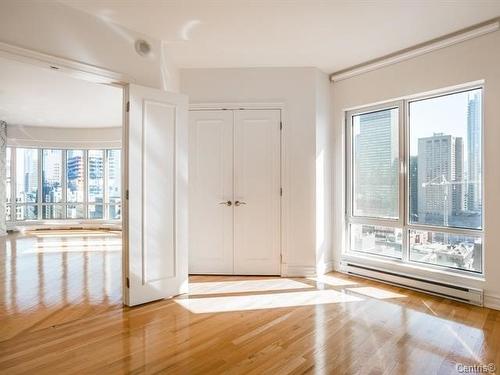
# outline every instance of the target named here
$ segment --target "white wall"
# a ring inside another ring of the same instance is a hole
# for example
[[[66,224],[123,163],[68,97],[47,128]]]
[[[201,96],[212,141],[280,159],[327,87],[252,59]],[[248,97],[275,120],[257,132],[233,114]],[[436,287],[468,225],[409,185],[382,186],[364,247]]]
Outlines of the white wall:
[[[168,52],[165,47],[160,41],[129,30],[107,21],[104,17],[98,18],[86,13],[79,11],[56,2],[45,2],[4,0],[0,4],[0,41],[33,50],[100,67],[130,76],[135,83],[175,92],[178,91],[178,71],[168,56]],[[152,46],[153,57],[141,57],[134,51],[134,41],[139,38],[147,40]]]
[[[332,169],[331,134],[332,120],[331,122],[330,84],[328,75],[318,70],[316,73],[316,175],[316,266],[318,274],[323,274],[333,269],[333,260],[331,228],[332,228]]]
[[[352,107],[364,105],[485,79],[484,102],[484,150],[485,154],[484,173],[485,193],[484,197],[485,225],[485,281],[480,281],[454,277],[450,278],[434,271],[433,278],[439,280],[454,280],[456,283],[485,288],[486,304],[500,308],[500,188],[500,169],[498,165],[500,157],[500,32],[493,33],[436,51],[348,79],[332,83],[333,119],[334,123],[332,144],[334,151],[334,206],[333,247],[336,267],[341,258],[343,227],[343,189],[344,183],[343,110]],[[400,267],[385,265],[389,268],[401,270]]]
[[[7,125],[7,142],[8,146],[28,147],[79,148],[91,149],[94,148],[121,148],[122,131],[122,127],[102,128],[60,128]]]
[[[324,250],[329,246],[327,238],[317,247],[316,230],[318,226],[316,220],[324,220],[329,215],[325,213],[318,218],[316,214],[316,177],[317,143],[322,147],[327,148],[321,135],[317,140],[316,133],[316,123],[320,124],[321,132],[325,132],[328,113],[325,102],[317,100],[319,96],[328,97],[329,82],[326,75],[313,68],[250,68],[246,69],[181,69],[181,91],[189,96],[192,103],[281,103],[284,107],[283,115],[284,133],[284,145],[283,206],[284,230],[287,236],[283,244],[284,251],[285,273],[289,275],[302,275],[316,273],[316,250],[326,253],[332,252]]]

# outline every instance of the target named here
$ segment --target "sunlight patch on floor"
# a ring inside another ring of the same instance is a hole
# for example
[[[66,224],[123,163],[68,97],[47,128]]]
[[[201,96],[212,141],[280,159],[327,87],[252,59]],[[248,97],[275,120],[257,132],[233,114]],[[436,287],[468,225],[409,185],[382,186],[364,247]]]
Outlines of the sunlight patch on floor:
[[[375,287],[358,287],[356,288],[347,288],[347,290],[360,294],[370,297],[378,299],[404,298],[408,297],[407,296],[379,288]]]
[[[332,286],[340,286],[355,285],[359,284],[357,282],[350,280],[343,279],[341,278],[328,275],[320,275],[322,276],[314,277],[309,277],[306,279],[318,282]]]
[[[121,237],[121,232],[103,231],[90,231],[86,232],[80,231],[57,231],[54,233],[46,232],[30,231],[26,231],[26,234],[38,238],[71,238],[77,237],[81,238],[92,237]]]
[[[236,296],[213,297],[199,298],[181,298],[175,299],[175,302],[195,314],[208,313],[216,313],[238,311],[243,311],[280,308],[295,307],[317,305],[339,303],[363,301],[364,299],[333,290],[316,290],[314,291],[306,291],[283,293]]]
[[[274,279],[243,280],[212,282],[189,282],[189,295],[203,295],[229,293],[260,292],[269,291],[315,288],[314,286],[290,279],[282,278],[278,278]]]

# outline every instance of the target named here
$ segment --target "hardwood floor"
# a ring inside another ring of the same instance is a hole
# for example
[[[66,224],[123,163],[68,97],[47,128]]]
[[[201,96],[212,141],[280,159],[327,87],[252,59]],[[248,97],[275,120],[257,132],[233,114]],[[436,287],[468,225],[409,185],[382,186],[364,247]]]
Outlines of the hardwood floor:
[[[399,288],[334,273],[318,279],[252,277],[191,276],[190,294],[133,308],[121,308],[119,251],[112,250],[119,239],[117,234],[79,233],[74,237],[8,237],[1,255],[0,318],[0,372],[8,374],[90,374],[155,373],[178,374],[313,374],[457,374],[457,363],[468,365],[493,363],[500,366],[500,312],[468,305]]]
[[[122,306],[121,292],[121,232],[85,230],[40,231],[12,234],[0,240],[0,341],[20,335],[89,316]]]

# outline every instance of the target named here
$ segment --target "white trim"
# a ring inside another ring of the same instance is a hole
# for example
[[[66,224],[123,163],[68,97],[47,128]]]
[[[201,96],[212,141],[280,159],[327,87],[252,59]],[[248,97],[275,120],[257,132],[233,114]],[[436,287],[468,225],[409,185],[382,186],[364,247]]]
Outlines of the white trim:
[[[500,296],[485,294],[484,295],[484,306],[492,309],[499,310],[500,310]]]
[[[207,103],[190,103],[189,108],[190,111],[201,110],[220,110],[224,109],[231,110],[264,110],[275,109],[283,111],[285,107],[284,103],[280,102],[246,102],[242,103],[224,102],[209,102]]]
[[[382,68],[396,63],[423,55],[433,51],[447,47],[496,31],[500,28],[500,21],[497,20],[493,22],[449,37],[418,47],[372,62],[367,63],[364,65],[341,71],[330,75],[330,80],[334,82],[343,80],[362,74]]]
[[[122,73],[118,73],[110,70],[68,59],[51,55],[36,51],[27,49],[0,41],[0,56],[9,59],[34,65],[50,69],[57,69],[80,79],[97,83],[113,84],[122,86],[126,83],[133,83],[135,80],[131,77]]]

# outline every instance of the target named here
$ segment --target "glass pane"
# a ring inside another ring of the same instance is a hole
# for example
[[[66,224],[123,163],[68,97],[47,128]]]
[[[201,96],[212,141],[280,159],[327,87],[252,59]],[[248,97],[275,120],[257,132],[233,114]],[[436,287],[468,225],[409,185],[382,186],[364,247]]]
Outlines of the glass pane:
[[[351,250],[391,257],[402,258],[402,229],[397,228],[359,224],[351,224]]]
[[[117,220],[121,219],[121,206],[119,205],[110,205],[108,208],[108,218],[111,220]]]
[[[84,150],[67,150],[67,202],[84,202]]]
[[[12,150],[9,146],[6,149],[6,203],[11,203],[11,156]]]
[[[121,201],[121,150],[107,150],[107,165],[108,199],[110,204],[119,204]]]
[[[16,202],[21,203],[36,203],[38,199],[38,150],[34,149],[16,148]]]
[[[88,218],[91,219],[103,219],[103,206],[101,205],[89,205],[88,208]]]
[[[44,149],[42,153],[42,202],[47,203],[57,203],[62,202],[62,172],[63,174],[62,165],[62,150],[58,150]]]
[[[79,205],[68,205],[67,208],[67,218],[72,219],[79,219],[84,218],[84,206],[81,204],[77,204]]]
[[[6,221],[10,221],[11,219],[11,205],[9,204],[7,205],[6,206]]]
[[[62,205],[46,205],[42,206],[42,215],[43,219],[61,219],[65,216],[63,216],[64,212],[64,206]]]
[[[482,241],[480,236],[476,236],[452,234],[437,232],[410,230],[410,260],[417,262],[425,263],[477,272],[482,272]]]
[[[410,124],[410,222],[414,223],[453,227],[478,229],[482,228],[482,194],[481,131],[482,122],[481,115],[482,89],[478,89],[412,102],[409,106]]]
[[[88,153],[88,201],[90,202],[103,203],[104,183],[103,175],[104,155],[103,150],[89,150]]]
[[[16,220],[20,221],[29,220],[37,220],[38,216],[38,207],[35,205],[17,205],[16,208]]]
[[[399,164],[398,119],[398,108],[353,116],[353,156],[353,215],[358,216],[365,216],[396,219],[399,215],[399,193],[398,168]]]

